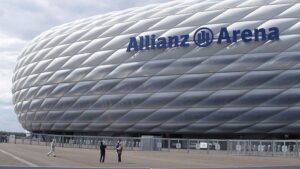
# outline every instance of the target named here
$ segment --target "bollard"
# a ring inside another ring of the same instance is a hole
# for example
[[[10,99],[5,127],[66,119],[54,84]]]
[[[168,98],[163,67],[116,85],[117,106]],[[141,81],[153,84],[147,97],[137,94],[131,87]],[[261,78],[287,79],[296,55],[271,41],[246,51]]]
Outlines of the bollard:
[[[191,152],[190,151],[190,139],[187,139],[187,153]]]
[[[209,140],[207,140],[207,154],[211,153],[209,151],[210,149]]]
[[[168,142],[168,151],[170,152],[171,141],[169,137]]]
[[[296,143],[296,157],[299,157],[299,140],[297,140]]]

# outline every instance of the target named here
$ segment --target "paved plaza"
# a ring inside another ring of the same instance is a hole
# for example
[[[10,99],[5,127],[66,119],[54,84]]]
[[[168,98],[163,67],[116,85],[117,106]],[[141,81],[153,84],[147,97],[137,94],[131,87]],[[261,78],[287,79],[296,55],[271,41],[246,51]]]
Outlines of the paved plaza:
[[[9,144],[0,144],[0,168],[8,168],[8,166],[15,168],[19,166],[32,167],[43,166],[47,167],[88,168],[102,167],[103,168],[251,168],[255,167],[270,169],[284,168],[289,169],[300,168],[300,158],[274,157],[241,156],[239,156],[220,154],[205,154],[195,153],[175,152],[135,151],[124,151],[122,164],[117,162],[117,156],[115,151],[109,150],[107,152],[105,164],[99,162],[99,151],[94,149],[63,148],[59,147],[56,148],[57,157],[47,157],[46,155],[49,150],[49,147],[37,145]]]

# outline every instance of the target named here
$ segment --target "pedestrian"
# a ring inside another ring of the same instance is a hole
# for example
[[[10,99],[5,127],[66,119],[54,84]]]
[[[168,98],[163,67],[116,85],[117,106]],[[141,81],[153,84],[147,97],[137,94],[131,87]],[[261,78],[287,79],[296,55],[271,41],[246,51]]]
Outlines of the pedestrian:
[[[52,154],[53,154],[53,157],[56,157],[55,150],[56,145],[56,141],[57,140],[53,139],[50,146],[50,150],[47,155],[48,156]]]
[[[122,140],[118,140],[117,145],[116,143],[116,147],[118,158],[118,162],[120,163],[121,162],[121,158],[123,147],[121,141]]]
[[[105,159],[106,145],[105,146],[102,140],[100,143],[100,164],[101,162],[104,163]]]

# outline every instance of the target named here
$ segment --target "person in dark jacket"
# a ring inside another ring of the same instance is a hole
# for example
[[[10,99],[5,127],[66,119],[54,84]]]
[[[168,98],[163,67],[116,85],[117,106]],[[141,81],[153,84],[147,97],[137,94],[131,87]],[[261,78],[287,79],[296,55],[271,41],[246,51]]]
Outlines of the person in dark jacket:
[[[101,141],[100,146],[100,164],[102,162],[103,164],[105,159],[106,145],[104,145],[103,141]]]
[[[116,148],[118,157],[118,161],[120,164],[121,160],[122,153],[123,147],[121,141],[122,140],[118,140],[117,145],[116,143]]]

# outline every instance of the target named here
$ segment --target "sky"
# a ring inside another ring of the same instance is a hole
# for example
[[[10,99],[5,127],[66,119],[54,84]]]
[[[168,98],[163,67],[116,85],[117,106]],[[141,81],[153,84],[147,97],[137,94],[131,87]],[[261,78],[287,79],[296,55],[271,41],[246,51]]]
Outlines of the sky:
[[[111,11],[115,11],[134,7],[163,2],[168,0],[89,0],[1,0],[0,11],[0,131],[21,132],[25,131],[19,123],[13,107],[11,90],[12,86],[12,77],[17,57],[28,42],[41,33],[52,27],[60,25],[74,20],[96,15],[103,14]]]

